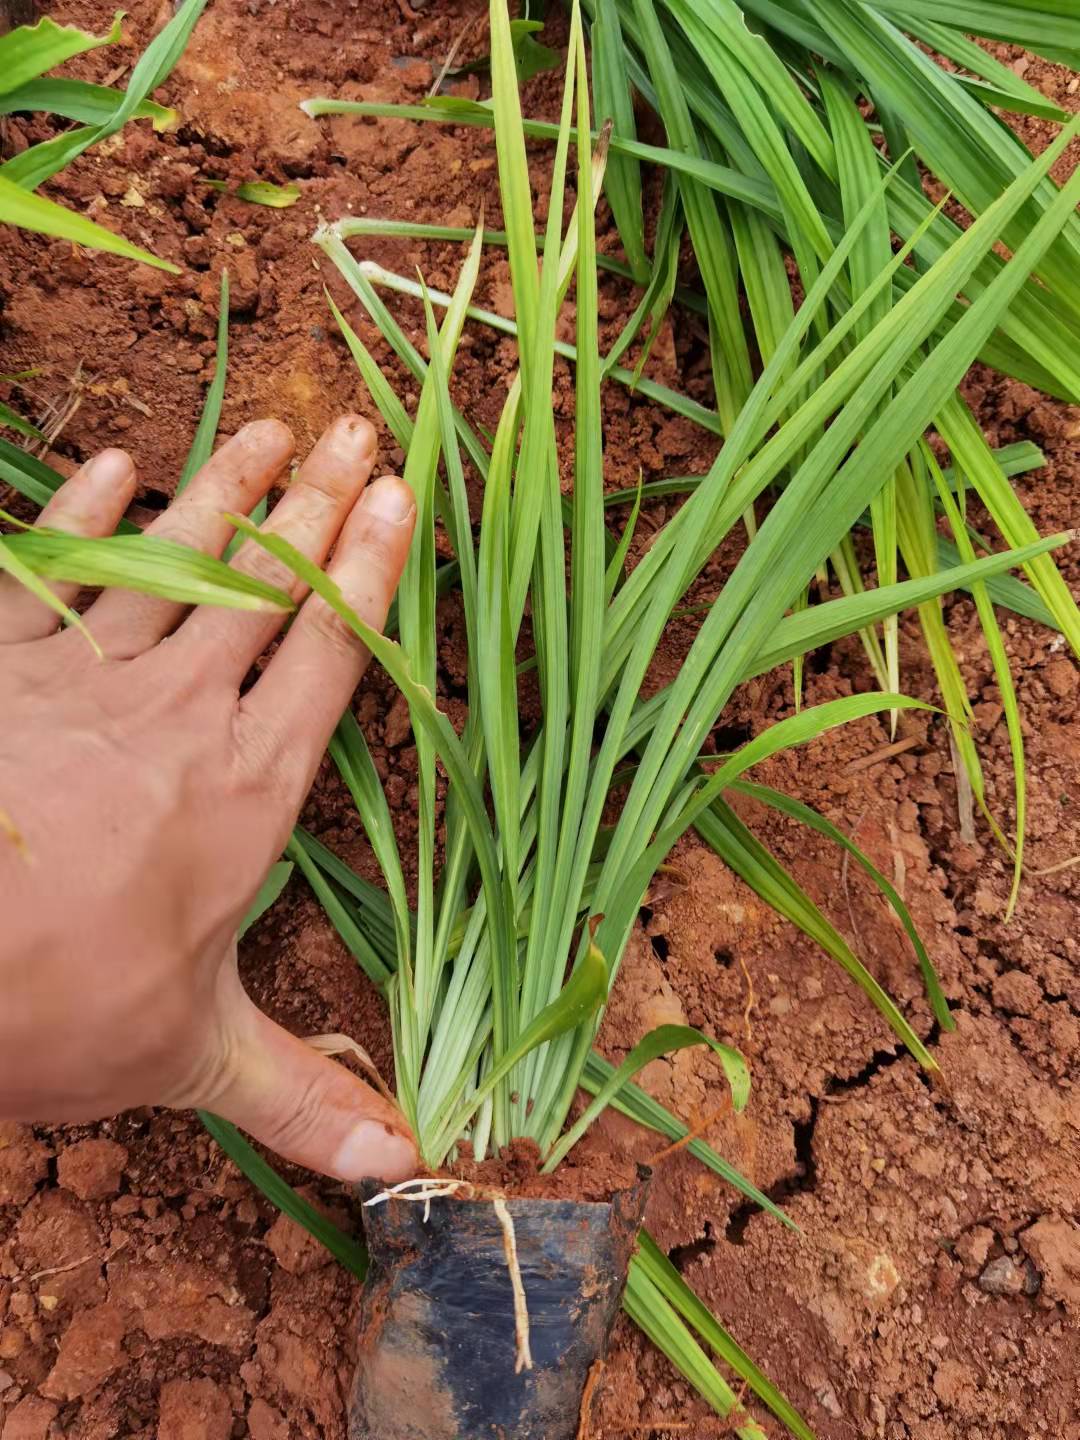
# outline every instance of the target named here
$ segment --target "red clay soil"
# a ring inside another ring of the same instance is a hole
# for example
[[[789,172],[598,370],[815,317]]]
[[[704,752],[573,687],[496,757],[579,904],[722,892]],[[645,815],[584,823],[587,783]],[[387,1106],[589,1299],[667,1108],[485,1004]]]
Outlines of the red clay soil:
[[[818,807],[857,839],[906,896],[954,1005],[956,1034],[936,1034],[907,941],[879,896],[829,843],[747,803],[739,807],[934,1043],[944,1078],[931,1085],[841,972],[752,895],[697,839],[685,840],[641,912],[601,1041],[614,1060],[659,1021],[691,1022],[744,1047],[754,1063],[755,1093],[744,1117],[731,1117],[717,1065],[697,1050],[651,1065],[644,1082],[789,1211],[801,1232],[787,1232],[681,1153],[658,1163],[648,1218],[659,1243],[825,1440],[1080,1440],[1080,1000],[1076,899],[1080,882],[1078,674],[1058,635],[1010,615],[1003,622],[1025,721],[1031,818],[1028,874],[1014,921],[1002,923],[1009,870],[981,823],[962,841],[948,736],[935,716],[904,716],[898,754],[878,721],[868,719],[762,767],[760,778]],[[73,464],[107,443],[128,446],[142,470],[142,505],[160,508],[176,482],[208,381],[220,267],[232,274],[231,360],[222,432],[264,413],[280,415],[305,447],[337,412],[369,405],[321,295],[328,284],[414,410],[417,395],[346,291],[306,242],[317,223],[349,212],[468,224],[484,201],[490,223],[499,218],[491,136],[398,122],[308,121],[295,102],[317,93],[415,101],[481,0],[452,0],[412,13],[405,0],[215,0],[166,92],[185,117],[176,134],[157,137],[144,122],[80,159],[50,190],[186,267],[178,278],[6,231],[0,258],[2,368],[44,365],[36,397],[74,408],[58,442],[58,464]],[[0,1129],[0,1435],[3,1440],[149,1440],[342,1440],[356,1287],[328,1256],[254,1193],[189,1115],[140,1111],[89,1127]],[[244,978],[261,1005],[297,1033],[348,1031],[390,1065],[384,1013],[300,879],[243,944]],[[977,369],[965,387],[994,444],[1033,439],[1048,463],[1017,486],[1041,532],[1075,522],[1078,413]],[[619,1321],[590,1438],[716,1434],[703,1404],[625,1321]],[[604,401],[608,485],[705,469],[713,450],[695,427],[611,386]],[[1003,710],[971,602],[959,597],[946,610],[973,704],[992,805],[1007,825],[1013,807]],[[373,674],[356,705],[395,813],[404,855],[411,853],[415,757],[403,712],[386,677]],[[492,425],[514,360],[511,343],[473,326],[463,340],[455,397],[475,422]],[[777,672],[743,686],[713,738],[724,751],[791,711],[790,674]],[[303,821],[369,877],[377,873],[341,787],[325,766]],[[653,372],[708,401],[707,352],[694,318],[679,313],[661,336]],[[808,663],[808,698],[817,702],[870,684],[858,642],[841,641]],[[444,288],[453,283],[461,247],[378,241],[364,253]],[[100,82],[139,52],[168,9],[134,0],[123,49],[102,49],[72,68]],[[303,199],[284,212],[255,207],[204,188],[199,178],[299,180]],[[599,1162],[654,1157],[660,1142],[612,1114],[585,1143]],[[459,614],[446,602],[440,702],[458,715],[465,681]],[[903,622],[904,683],[912,693],[935,697],[916,623]],[[342,1224],[359,1225],[357,1206],[331,1182],[291,1173]],[[487,257],[477,299],[505,313],[511,301],[505,259]],[[1078,80],[1035,60],[1026,77],[1072,108]],[[622,283],[603,282],[602,321],[609,340],[632,302]],[[656,676],[677,666],[695,622],[676,624]],[[57,17],[103,26],[108,4],[61,4]],[[37,121],[6,121],[7,152],[46,133]],[[553,83],[534,80],[527,109],[550,114]],[[698,587],[708,597],[734,556],[724,550]],[[423,317],[405,302],[395,308],[419,345]],[[538,209],[545,205],[546,152],[534,149]],[[561,371],[556,410],[565,425],[572,394]],[[618,246],[604,210],[601,245]],[[384,435],[383,465],[403,459]],[[464,53],[484,48],[478,21]],[[1062,562],[1077,581],[1077,547]]]

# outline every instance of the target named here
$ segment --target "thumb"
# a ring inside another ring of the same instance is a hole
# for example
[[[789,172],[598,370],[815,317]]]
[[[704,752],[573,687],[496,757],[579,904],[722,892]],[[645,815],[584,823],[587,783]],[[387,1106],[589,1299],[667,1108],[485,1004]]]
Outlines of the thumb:
[[[415,1175],[419,1160],[416,1146],[401,1111],[339,1063],[321,1054],[265,1016],[246,995],[227,1017],[227,1033],[215,1027],[221,1054],[203,1073],[216,1076],[212,1093],[185,1102],[221,1115],[287,1160],[350,1183],[373,1176],[392,1183]]]

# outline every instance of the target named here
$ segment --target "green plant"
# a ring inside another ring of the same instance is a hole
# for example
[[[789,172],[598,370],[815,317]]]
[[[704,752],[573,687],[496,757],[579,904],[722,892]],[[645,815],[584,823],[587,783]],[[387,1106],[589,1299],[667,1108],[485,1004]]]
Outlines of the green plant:
[[[147,97],[165,81],[179,57],[207,0],[187,0],[136,63],[126,91],[45,74],[70,58],[120,40],[120,13],[108,33],[98,36],[73,26],[62,26],[46,17],[33,26],[22,26],[0,36],[0,117],[22,111],[45,111],[80,124],[30,148],[0,164],[0,223],[58,237],[177,273],[177,267],[150,254],[110,230],[33,192],[86,149],[110,136],[132,119],[149,118],[156,130],[168,129],[177,122],[177,113],[155,103]],[[34,440],[44,440],[40,431],[7,405],[0,403],[0,426]],[[0,381],[19,382],[33,372],[22,372],[14,376],[0,376]]]
[[[132,522],[122,519],[115,535],[98,538],[75,537],[39,524],[32,527],[0,508],[0,521],[9,528],[0,534],[0,571],[8,571],[68,623],[80,629],[93,649],[98,649],[92,633],[75,611],[58,600],[46,581],[64,581],[88,587],[118,586],[191,604],[210,604],[252,610],[295,608],[285,593],[189,547],[141,533]],[[0,480],[36,505],[46,506],[64,482],[63,475],[0,437]],[[178,492],[209,456],[217,427],[223,393],[227,347],[228,279],[223,273],[216,373],[209,390],[202,420],[178,486]],[[261,891],[268,904],[281,887]]]
[[[809,291],[891,159],[894,171],[815,322],[820,336],[868,289],[891,253],[890,230],[913,245],[913,263],[898,268],[840,345],[822,363],[826,375],[959,236],[958,225],[923,195],[917,159],[975,215],[985,214],[1031,159],[994,109],[1064,121],[1065,114],[972,40],[967,31],[1024,45],[1068,64],[1080,64],[1080,21],[1070,0],[1003,0],[1000,4],[948,7],[922,0],[707,0],[585,0],[592,20],[593,78],[600,118],[613,122],[606,189],[633,277],[649,288],[612,355],[631,345],[644,319],[676,297],[708,317],[718,413],[691,413],[684,398],[647,392],[728,438],[752,390],[751,341],[764,362],[773,356],[792,313],[785,255]],[[845,593],[863,588],[853,537],[869,526],[880,585],[894,583],[901,560],[911,575],[930,575],[980,537],[969,531],[964,494],[983,505],[1009,545],[1034,541],[1035,530],[961,397],[944,396],[932,424],[952,452],[959,472],[959,501],[946,506],[920,445],[894,461],[891,477],[816,569],[822,583],[830,567]],[[1057,396],[1080,401],[1077,343],[1080,338],[1080,220],[1070,215],[979,350],[981,360]],[[919,613],[958,753],[984,817],[1015,864],[1006,915],[1015,907],[1022,871],[1027,808],[1023,744],[1014,688],[989,592],[978,586],[974,596],[1003,700],[1015,766],[1015,838],[1011,843],[989,808],[964,683],[936,599],[921,604]],[[1010,587],[1011,598],[1058,627],[1080,655],[1080,614],[1050,555],[1025,567],[1035,595]],[[441,97],[411,108],[316,99],[305,104],[308,113],[394,114],[458,124],[492,125],[491,106]],[[640,172],[642,161],[670,170],[668,223],[659,227],[652,261],[645,255]],[[892,616],[861,631],[870,661],[882,689],[899,688],[898,631]],[[1001,229],[999,239],[1013,249],[1057,201],[1057,188],[1045,177]],[[1001,275],[1002,258],[987,251],[939,317],[952,323]],[[667,132],[667,147],[642,145],[636,138],[630,93],[637,92],[659,113]],[[693,244],[704,295],[675,290],[674,270],[684,229]],[[945,512],[956,549],[942,551],[935,524]],[[552,139],[553,126],[525,121],[526,133]],[[949,72],[924,52],[928,45],[959,68]],[[801,661],[793,662],[796,702],[801,691]],[[750,336],[740,315],[740,290],[747,300]],[[813,581],[809,575],[796,604],[808,604]],[[410,284],[372,271],[376,283]]]
[[[802,589],[887,486],[898,454],[928,459],[921,441],[969,365],[995,337],[1070,218],[1080,187],[1075,177],[964,308],[955,304],[1043,184],[1074,127],[918,271],[907,262],[940,218],[931,210],[897,254],[865,256],[862,282],[842,306],[836,300],[902,173],[864,174],[857,204],[808,283],[801,308],[779,305],[761,377],[720,395],[724,449],[628,577],[621,575],[624,548],[604,527],[601,379],[621,377],[599,356],[593,209],[603,180],[606,136],[592,149],[582,30],[575,8],[561,123],[546,132],[557,142],[546,228],[536,235],[519,104],[506,4],[491,4],[493,99],[482,120],[495,126],[505,232],[476,232],[452,297],[421,291],[427,322],[427,362],[406,339],[345,239],[402,222],[344,221],[315,237],[422,390],[413,420],[338,306],[333,311],[377,406],[407,456],[406,473],[418,500],[417,535],[396,610],[397,643],[366,628],[326,577],[281,540],[240,525],[324,595],[392,676],[409,702],[419,763],[418,907],[411,913],[389,811],[360,727],[346,714],[331,746],[387,882],[380,892],[299,829],[288,849],[391,1010],[399,1098],[430,1165],[440,1167],[466,1137],[479,1155],[519,1134],[534,1137],[550,1167],[573,1146],[591,1115],[608,1102],[678,1139],[686,1129],[631,1082],[636,1069],[661,1051],[692,1043],[710,1045],[741,1107],[750,1079],[739,1054],[693,1031],[652,1032],[616,1070],[591,1051],[599,1018],[647,883],[679,836],[694,825],[772,903],[820,940],[866,992],[923,1066],[937,1064],[905,1016],[723,799],[753,764],[848,719],[914,705],[899,693],[873,693],[796,711],[706,774],[698,760],[703,742],[740,680],[967,584],[978,589],[1015,564],[1035,573],[1060,536],[942,570],[936,561],[911,576],[806,609],[796,607]],[[627,1288],[626,1309],[723,1414],[736,1400],[697,1339],[701,1338],[800,1436],[808,1429],[644,1237]],[[509,246],[520,362],[490,448],[451,401],[448,382],[486,238]],[[640,688],[670,616],[718,544],[745,517],[753,538],[701,627],[677,679],[645,702]],[[460,736],[435,705],[435,600],[445,583],[460,583],[469,642],[468,719]],[[573,495],[563,502],[551,405],[555,321],[570,284],[576,285],[576,422]],[[316,1225],[308,1207],[265,1168],[236,1131],[210,1120],[227,1151],[301,1223]],[[518,733],[519,662],[533,647],[544,718],[523,743]],[[560,222],[576,88],[579,204],[564,234]],[[465,461],[483,477],[483,511],[475,540],[465,487]],[[691,1152],[767,1206],[770,1202],[698,1140]],[[723,270],[723,253],[699,194],[701,248]],[[436,759],[449,777],[441,855],[437,856]],[[951,1022],[928,955],[915,945],[941,1023]],[[757,786],[753,793],[828,831],[827,821]],[[597,1097],[581,1123],[565,1128],[579,1086]],[[455,551],[453,566],[436,565],[437,522]],[[359,1270],[356,1248],[332,1236],[335,1253]],[[672,150],[680,186],[698,166]],[[648,306],[663,303],[673,283],[667,269]],[[772,487],[773,502],[759,524],[752,508]],[[738,1415],[737,1434],[758,1437],[758,1426]],[[475,107],[441,111],[475,120]],[[702,158],[702,175],[725,168]],[[353,107],[315,101],[308,110]]]
[[[60,26],[48,18],[0,36],[0,115],[41,108],[82,124],[34,146],[0,165],[0,221],[109,251],[175,272],[176,268],[96,224],[32,192],[89,147],[116,132],[131,118],[149,118],[158,130],[175,123],[176,115],[146,98],[164,82],[179,58],[207,0],[187,0],[139,58],[124,93],[83,82],[49,77],[45,73],[74,56],[120,39],[120,16],[106,35],[96,36],[73,26]],[[97,644],[76,612],[56,599],[46,580],[61,580],[91,587],[117,585],[194,604],[205,603],[245,609],[294,608],[287,595],[186,547],[140,534],[135,526],[123,520],[115,536],[93,539],[71,536],[42,526],[31,528],[1,509],[0,518],[10,529],[0,537],[0,565],[59,614],[64,622],[82,629],[92,647]],[[0,481],[37,505],[46,506],[64,478],[44,462],[0,437]],[[208,456],[220,407],[220,385],[208,408],[209,430],[197,439],[191,471]],[[0,406],[0,424],[30,439],[44,439],[34,426],[6,406]],[[223,303],[227,306],[227,279],[223,279]],[[17,382],[33,372],[3,378]]]
[[[175,272],[177,267],[146,253],[99,225],[31,192],[90,146],[113,134],[132,118],[149,118],[157,130],[174,125],[177,115],[147,98],[170,75],[207,0],[187,0],[140,56],[124,93],[79,81],[47,77],[44,73],[74,56],[120,39],[120,17],[103,37],[45,19],[0,36],[0,115],[41,108],[83,124],[34,146],[0,166],[0,221],[109,251]],[[112,537],[86,539],[39,526],[32,528],[0,509],[0,520],[10,527],[0,538],[0,565],[97,646],[76,611],[58,601],[45,581],[61,580],[90,587],[116,585],[193,604],[213,604],[243,609],[294,608],[287,595],[190,548],[142,534],[126,519]],[[45,506],[65,480],[53,468],[0,437],[0,481],[39,506]],[[220,412],[226,354],[228,279],[223,273],[217,375],[179,488],[209,456]],[[0,424],[29,439],[45,439],[38,429],[5,405],[0,405]],[[26,371],[0,378],[16,383],[37,373]]]
[[[127,89],[121,92],[77,81],[47,78],[45,74],[71,57],[120,39],[120,15],[108,33],[99,37],[73,26],[61,26],[46,17],[33,26],[22,26],[0,37],[0,114],[41,109],[82,123],[26,150],[0,165],[0,222],[63,238],[78,244],[109,251],[175,272],[177,267],[155,257],[98,224],[34,193],[38,187],[92,145],[104,140],[133,118],[149,117],[158,129],[175,122],[174,114],[148,100],[148,96],[166,80],[181,54],[207,0],[187,0],[150,44],[134,67]]]

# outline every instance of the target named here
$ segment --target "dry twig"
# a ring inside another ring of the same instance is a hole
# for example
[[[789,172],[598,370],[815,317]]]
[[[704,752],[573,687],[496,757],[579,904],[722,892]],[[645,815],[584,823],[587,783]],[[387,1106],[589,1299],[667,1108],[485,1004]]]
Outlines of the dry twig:
[[[867,755],[859,757],[845,766],[841,773],[846,776],[854,774],[915,748],[922,742],[919,736],[914,735],[899,739]]]

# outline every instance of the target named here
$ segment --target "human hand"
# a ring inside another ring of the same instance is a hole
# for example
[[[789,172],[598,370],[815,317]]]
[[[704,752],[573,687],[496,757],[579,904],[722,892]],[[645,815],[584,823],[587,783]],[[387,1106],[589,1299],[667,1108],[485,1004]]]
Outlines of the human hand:
[[[331,734],[367,665],[368,653],[319,597],[308,598],[260,679],[241,697],[240,684],[282,625],[281,613],[185,607],[123,590],[106,591],[87,609],[85,621],[107,658],[101,662],[77,630],[56,631],[57,616],[11,578],[0,573],[0,808],[18,835],[0,832],[0,1118],[79,1123],[145,1104],[206,1108],[232,1121],[283,1156],[346,1181],[374,1175],[397,1181],[414,1171],[417,1153],[402,1115],[352,1073],[270,1021],[245,994],[236,969],[236,930],[269,868],[283,850]],[[406,483],[388,476],[367,484],[375,459],[376,435],[366,420],[345,416],[322,436],[265,524],[320,565],[334,546],[331,574],[362,619],[381,628],[407,554],[416,516]],[[148,532],[220,556],[233,533],[225,512],[247,513],[289,465],[294,443],[286,426],[263,419],[226,442]],[[41,523],[84,536],[110,535],[136,489],[130,457],[109,449],[81,468],[42,512]],[[286,567],[248,540],[233,563],[299,598],[305,591]],[[68,602],[77,587],[57,585]]]

